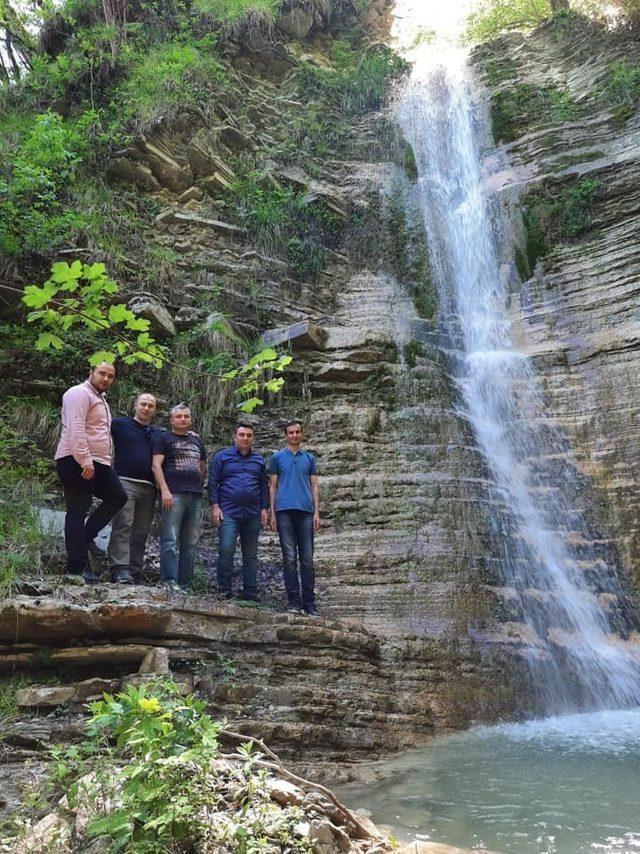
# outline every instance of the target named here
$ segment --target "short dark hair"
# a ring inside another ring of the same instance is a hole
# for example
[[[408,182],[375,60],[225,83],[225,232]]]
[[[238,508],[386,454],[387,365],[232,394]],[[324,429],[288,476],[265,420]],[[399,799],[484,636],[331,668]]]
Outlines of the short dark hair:
[[[235,431],[234,431],[237,435],[238,430],[242,428],[245,429],[249,429],[255,432],[255,429],[253,425],[247,422],[238,422],[235,427]]]
[[[301,421],[297,419],[292,419],[285,424],[284,430],[285,434],[289,428],[295,425],[299,425],[301,429],[303,429],[303,425]]]

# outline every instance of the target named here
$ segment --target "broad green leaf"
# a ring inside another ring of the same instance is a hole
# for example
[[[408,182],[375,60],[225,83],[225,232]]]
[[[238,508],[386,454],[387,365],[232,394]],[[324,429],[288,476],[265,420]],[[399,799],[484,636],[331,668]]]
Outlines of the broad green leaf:
[[[284,384],[284,378],[280,377],[268,381],[264,384],[264,388],[268,391],[272,393],[276,393],[280,391]]]
[[[244,383],[237,389],[235,390],[235,394],[244,395],[249,394],[258,390],[259,385],[257,381],[252,380]]]
[[[224,373],[221,378],[226,381],[230,380],[235,379],[239,372],[239,370],[237,369],[233,369]]]
[[[90,265],[85,265],[84,271],[83,275],[85,279],[92,281],[100,278],[105,275],[106,271],[106,266],[102,263],[95,263]]]
[[[44,333],[40,333],[35,344],[35,349],[40,352],[46,351],[51,348],[58,350],[63,349],[64,343],[58,336],[48,332]]]
[[[126,327],[128,330],[135,331],[140,331],[144,332],[148,330],[150,326],[150,321],[144,318],[136,317],[132,312],[131,318],[127,320]]]
[[[276,350],[272,348],[265,348],[256,354],[249,360],[248,365],[250,367],[254,367],[265,362],[275,361],[278,357]]]
[[[116,354],[111,351],[101,350],[92,354],[89,358],[89,363],[92,367],[104,362],[109,364],[113,364],[116,358]]]
[[[120,303],[115,305],[110,306],[108,314],[109,322],[113,324],[120,323],[126,321],[128,318],[133,316],[131,311],[127,308],[125,304]]]
[[[140,349],[145,350],[153,343],[153,340],[147,332],[143,332],[137,336],[137,344]]]
[[[293,361],[293,357],[289,355],[285,355],[280,357],[275,365],[273,365],[273,368],[278,371],[281,371]]]
[[[51,270],[52,273],[51,278],[54,282],[61,283],[67,283],[82,277],[83,273],[83,263],[78,260],[74,260],[70,266],[67,262],[57,262],[52,265]]]
[[[56,294],[58,289],[50,282],[46,282],[42,288],[34,285],[30,285],[25,287],[22,299],[23,303],[28,307],[37,309],[41,308]]]
[[[260,398],[253,397],[239,404],[238,409],[243,412],[249,413],[253,412],[255,408],[264,404],[264,403]]]

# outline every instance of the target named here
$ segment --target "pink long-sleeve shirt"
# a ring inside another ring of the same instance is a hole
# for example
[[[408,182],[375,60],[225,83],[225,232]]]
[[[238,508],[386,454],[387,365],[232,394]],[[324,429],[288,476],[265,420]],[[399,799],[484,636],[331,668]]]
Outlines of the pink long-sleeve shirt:
[[[81,467],[91,465],[93,461],[111,466],[111,436],[110,432],[111,414],[104,395],[97,391],[88,380],[67,390],[63,396],[62,405],[62,431],[55,455],[56,460],[71,454]]]

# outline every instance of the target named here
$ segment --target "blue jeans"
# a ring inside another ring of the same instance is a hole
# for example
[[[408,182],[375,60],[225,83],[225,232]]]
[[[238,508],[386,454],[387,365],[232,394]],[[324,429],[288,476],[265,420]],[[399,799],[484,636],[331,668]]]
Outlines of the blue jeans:
[[[315,579],[313,564],[313,513],[299,510],[286,510],[276,512],[278,530],[283,557],[284,579],[286,593],[289,606],[307,608],[315,603],[314,584]],[[299,578],[296,564],[299,563]]]
[[[169,510],[162,509],[160,540],[161,564],[161,579],[164,581],[175,580],[182,586],[187,586],[192,582],[195,551],[200,535],[200,527],[203,511],[203,502],[200,493],[190,492],[173,493],[173,508]]]
[[[219,529],[219,547],[217,571],[219,589],[221,593],[231,593],[234,557],[238,535],[240,540],[243,563],[242,569],[243,577],[243,596],[255,596],[257,592],[257,576],[258,564],[257,555],[259,534],[262,526],[261,515],[238,519],[225,515]]]

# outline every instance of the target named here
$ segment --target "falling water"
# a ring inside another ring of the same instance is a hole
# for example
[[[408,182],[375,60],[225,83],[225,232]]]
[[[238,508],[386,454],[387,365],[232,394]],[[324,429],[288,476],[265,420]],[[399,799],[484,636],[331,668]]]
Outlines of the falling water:
[[[419,189],[433,272],[440,290],[445,324],[461,347],[456,372],[464,409],[473,429],[480,452],[492,474],[497,510],[494,526],[501,543],[503,584],[517,592],[531,639],[529,661],[535,686],[542,689],[546,709],[629,707],[640,702],[638,667],[623,639],[631,625],[610,555],[600,553],[586,527],[583,510],[575,502],[577,476],[565,438],[551,425],[530,359],[515,348],[507,308],[508,290],[501,273],[491,216],[499,216],[483,188],[477,137],[479,119],[471,103],[465,52],[459,49],[436,50],[430,44],[421,50],[428,59],[418,58],[400,104],[402,128],[415,153],[419,177]]]

